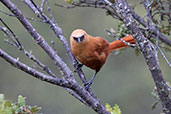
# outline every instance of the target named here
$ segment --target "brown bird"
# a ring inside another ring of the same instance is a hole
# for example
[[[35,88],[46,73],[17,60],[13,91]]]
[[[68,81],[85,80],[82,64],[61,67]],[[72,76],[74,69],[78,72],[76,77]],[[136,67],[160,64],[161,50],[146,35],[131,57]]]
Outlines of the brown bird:
[[[120,40],[116,40],[110,43],[106,40],[100,37],[95,37],[87,34],[84,30],[80,29],[77,29],[73,31],[70,37],[70,43],[72,52],[75,57],[84,65],[94,70],[95,70],[95,72],[93,76],[85,85],[86,88],[88,89],[92,83],[96,75],[105,63],[107,58],[109,55],[113,50],[116,50],[127,47],[129,46],[127,45],[121,41]],[[128,35],[130,36],[123,37],[122,39],[127,42],[133,44],[135,44],[136,43],[132,35]]]

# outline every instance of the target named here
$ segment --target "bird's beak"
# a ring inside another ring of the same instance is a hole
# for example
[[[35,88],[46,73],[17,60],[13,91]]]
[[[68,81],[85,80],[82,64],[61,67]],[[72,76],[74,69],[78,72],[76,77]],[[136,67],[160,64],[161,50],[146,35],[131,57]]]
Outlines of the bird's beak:
[[[81,37],[77,38],[77,42],[80,43],[81,42],[81,38],[79,38]]]
[[[78,43],[82,42],[84,39],[84,35],[83,35],[79,37],[73,37],[74,40]]]

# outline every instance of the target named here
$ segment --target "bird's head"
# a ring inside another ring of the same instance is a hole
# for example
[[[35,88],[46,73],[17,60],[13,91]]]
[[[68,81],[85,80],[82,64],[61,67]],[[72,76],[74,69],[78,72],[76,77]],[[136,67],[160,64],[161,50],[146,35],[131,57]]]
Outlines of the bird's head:
[[[80,29],[77,29],[73,31],[70,37],[70,41],[71,40],[77,43],[85,43],[89,41],[88,36],[88,35],[84,30]]]

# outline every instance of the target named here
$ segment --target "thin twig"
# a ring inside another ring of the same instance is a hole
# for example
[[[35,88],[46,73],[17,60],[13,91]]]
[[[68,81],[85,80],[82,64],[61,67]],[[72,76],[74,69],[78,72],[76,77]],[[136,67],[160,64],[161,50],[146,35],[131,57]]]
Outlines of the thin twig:
[[[54,40],[52,30],[50,27],[49,30],[51,37],[51,45],[53,49],[57,52],[56,49]]]
[[[55,23],[55,20],[52,14],[51,8],[50,7],[48,1],[46,2],[47,6],[47,9],[49,13],[49,17],[50,16],[53,23]],[[51,43],[52,47],[56,52],[55,44],[51,30],[53,29],[50,29],[51,37]],[[51,27],[50,26],[50,28],[51,28]]]
[[[8,44],[17,48],[18,48],[18,46],[12,42],[11,43],[8,39],[4,39],[4,42]]]
[[[166,57],[164,53],[162,51],[158,45],[157,47],[162,56],[165,60],[166,62],[169,66],[170,67],[171,67],[171,63],[169,61]]]
[[[149,0],[142,0],[142,1],[144,4],[145,10],[146,8],[146,13],[148,25],[147,27],[149,30],[151,26],[153,30],[155,27],[155,25],[152,19],[151,11],[151,7],[150,2]],[[150,26],[150,24],[151,24],[151,25]]]
[[[170,63],[163,52],[162,51],[159,46],[159,37],[160,29],[161,19],[161,15],[159,15],[158,23],[157,28],[158,30],[156,40],[156,44],[155,44],[157,48],[166,62],[169,66],[170,68],[171,66],[171,64]],[[157,52],[157,51],[156,50],[156,52]]]
[[[47,0],[42,0],[40,7],[40,11],[44,12],[43,11],[45,5],[45,2],[47,2]]]
[[[12,38],[11,36],[8,38],[12,39],[12,40],[19,49],[21,48],[22,50],[22,45],[21,45],[17,36],[16,35],[4,21],[0,18],[0,20],[4,26],[8,29],[13,36]],[[9,36],[9,34],[6,35]],[[6,31],[5,33],[7,33]]]
[[[28,20],[36,22],[40,22],[45,23],[43,21],[35,19],[36,18],[26,17]],[[11,17],[15,17],[15,15],[13,14],[11,14],[0,9],[0,12]]]
[[[7,32],[7,28],[0,26],[0,30],[4,32],[7,36],[8,37],[12,40],[12,42],[7,39],[4,40],[5,42],[13,46],[18,48],[16,44],[15,42],[14,44],[15,40],[12,36],[10,36],[12,35]]]
[[[147,28],[151,28],[148,30],[151,32],[156,36],[158,32],[158,29],[152,28],[154,27],[149,27],[149,26],[145,20],[138,15],[135,11],[131,9],[131,13],[134,18],[135,19],[143,26]],[[161,33],[159,31],[159,39],[163,42],[170,46],[171,46],[171,40],[170,40],[165,36]]]
[[[116,19],[122,20],[120,16],[114,11],[116,10],[111,10],[109,6],[108,8],[108,4],[107,6],[104,2],[96,1],[92,2],[94,1],[89,2],[87,1],[83,1],[79,2],[75,2],[71,4],[73,5],[69,6],[66,6],[55,3],[55,6],[69,9],[79,7],[88,7],[97,8],[104,9],[113,15],[111,15],[111,16]]]
[[[29,74],[31,74],[29,75],[39,79],[43,81],[49,82],[49,83],[64,87],[71,88],[71,86],[69,82],[65,80],[60,78],[54,77],[49,76],[38,71],[37,71],[34,69],[19,61],[19,59],[14,58],[6,53],[1,49],[0,50],[0,57],[2,58],[13,66],[19,69],[20,69],[25,72]]]
[[[12,30],[13,29],[9,29],[11,28],[0,18],[1,22],[3,22],[3,23],[7,28],[6,30],[5,28],[0,26],[0,30],[1,30],[11,39],[12,39],[13,42],[11,42],[7,39],[4,40],[4,41],[12,46],[16,47],[17,48],[21,51],[30,59],[36,63],[41,67],[42,67],[42,69],[50,75],[54,77],[55,77],[55,74],[45,65],[38,60],[35,56],[31,54],[31,50],[29,53],[24,47],[25,46],[22,46],[21,42],[20,42],[18,37],[17,36]],[[7,30],[11,31],[10,32],[13,36],[10,35]]]

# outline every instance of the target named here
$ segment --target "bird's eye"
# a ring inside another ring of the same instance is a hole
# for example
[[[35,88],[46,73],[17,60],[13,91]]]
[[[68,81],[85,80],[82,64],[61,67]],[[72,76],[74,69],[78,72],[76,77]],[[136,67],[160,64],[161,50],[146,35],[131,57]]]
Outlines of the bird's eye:
[[[80,38],[80,41],[83,41],[84,40],[84,36],[83,34]]]
[[[77,40],[79,39],[77,37],[73,37],[74,40],[78,42]]]

